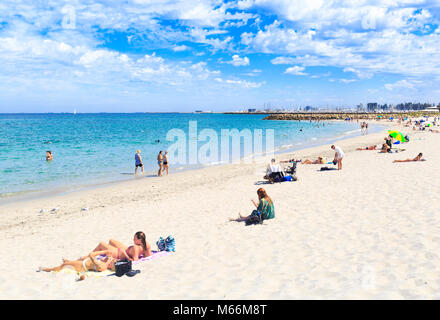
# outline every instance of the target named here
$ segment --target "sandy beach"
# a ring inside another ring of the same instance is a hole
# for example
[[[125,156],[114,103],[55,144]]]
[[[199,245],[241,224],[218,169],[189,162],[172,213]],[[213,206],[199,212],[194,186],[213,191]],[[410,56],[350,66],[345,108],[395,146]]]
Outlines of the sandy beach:
[[[0,246],[9,257],[0,260],[0,299],[440,299],[440,197],[438,193],[440,186],[440,134],[400,127],[394,123],[389,127],[409,134],[412,141],[399,147],[407,150],[399,153],[382,154],[377,151],[354,151],[358,147],[382,144],[387,130],[336,142],[345,152],[342,171],[319,171],[320,165],[297,165],[298,181],[260,185],[268,159],[249,164],[232,164],[176,173],[160,178],[143,177],[71,193],[0,205]],[[144,231],[154,250],[158,238],[172,235],[176,240],[176,252],[135,266],[142,272],[134,277],[89,278],[77,283],[73,274],[35,272],[39,266],[57,266],[63,257],[73,259],[89,253],[99,242],[113,238],[130,245],[136,231]],[[243,223],[229,222],[227,218],[250,214],[253,209],[251,199],[257,200],[256,190],[263,186],[274,201],[276,218],[261,225],[247,226]],[[278,156],[277,160],[292,158],[314,159],[320,154],[332,160],[334,153],[329,144]],[[414,158],[420,151],[424,153],[425,162],[391,163],[397,159]]]

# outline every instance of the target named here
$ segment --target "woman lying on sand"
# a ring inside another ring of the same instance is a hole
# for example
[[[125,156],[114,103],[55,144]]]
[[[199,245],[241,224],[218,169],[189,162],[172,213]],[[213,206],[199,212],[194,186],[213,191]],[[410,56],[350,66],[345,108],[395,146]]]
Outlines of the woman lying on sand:
[[[400,162],[411,162],[422,161],[426,161],[426,159],[422,159],[423,154],[421,153],[419,153],[417,157],[413,159],[399,160],[394,160],[393,163]]]
[[[146,242],[146,235],[142,232],[137,232],[134,236],[133,243],[134,241],[134,245],[128,247],[116,240],[112,239],[109,240],[108,244],[104,242],[100,242],[93,252],[97,252],[105,250],[109,251],[109,252],[114,259],[125,259],[135,261],[139,260],[139,258],[151,256],[152,254],[150,243]]]
[[[259,203],[257,204],[253,199],[251,200],[257,210],[256,210],[254,210],[251,215],[247,216],[241,216],[241,214],[239,214],[239,218],[233,219],[235,218],[229,218],[229,221],[233,221],[240,222],[248,220],[254,215],[256,214],[256,211],[260,211],[262,216],[263,220],[275,218],[275,214],[273,202],[271,198],[267,195],[266,191],[262,188],[261,188],[257,190],[257,194],[259,199]]]
[[[305,160],[300,163],[304,164],[324,164],[326,163],[325,159],[321,156],[319,156],[317,160],[313,161],[312,161],[308,159]]]
[[[49,268],[39,267],[38,271],[42,271],[49,272],[53,271],[57,272],[67,267],[73,267],[74,271],[81,272],[94,271],[101,272],[109,269],[114,271],[114,264],[116,260],[111,256],[111,252],[107,250],[91,252],[87,257],[83,257],[77,260],[71,260],[63,259],[63,264],[57,267]],[[105,256],[103,259],[98,259],[97,256]]]
[[[372,146],[363,148],[357,148],[356,150],[360,151],[363,150],[376,150],[377,148],[377,146],[375,145]]]

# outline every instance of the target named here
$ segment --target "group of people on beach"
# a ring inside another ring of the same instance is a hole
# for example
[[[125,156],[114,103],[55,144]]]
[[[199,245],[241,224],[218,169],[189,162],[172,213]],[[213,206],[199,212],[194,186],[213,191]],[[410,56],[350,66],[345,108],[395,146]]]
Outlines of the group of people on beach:
[[[137,261],[137,260],[148,257],[152,255],[151,245],[146,240],[146,234],[140,231],[135,233],[133,240],[133,245],[127,246],[117,240],[111,239],[107,242],[100,242],[93,251],[87,255],[74,260],[63,259],[63,263],[56,267],[41,267],[36,271],[55,272],[60,271],[66,268],[72,269],[79,273],[83,273],[89,271],[93,271],[100,272],[108,270],[115,270],[115,262],[119,260]],[[84,280],[86,276],[82,275],[79,280]]]
[[[165,151],[165,153],[161,150],[158,155],[157,157],[157,161],[159,168],[158,172],[158,176],[162,176],[165,171],[168,176],[169,170],[168,155],[168,151]],[[141,172],[143,175],[144,171],[144,166],[142,161],[141,152],[142,151],[138,150],[137,151],[135,155],[135,175],[137,174],[137,170],[139,166],[141,168]]]
[[[360,126],[361,126],[361,131],[362,135],[367,134],[368,134],[368,123],[366,122],[362,122]]]

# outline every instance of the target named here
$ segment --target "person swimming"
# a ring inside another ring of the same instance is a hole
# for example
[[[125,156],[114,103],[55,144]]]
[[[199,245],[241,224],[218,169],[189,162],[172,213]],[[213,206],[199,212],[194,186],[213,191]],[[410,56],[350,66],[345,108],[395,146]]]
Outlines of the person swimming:
[[[46,161],[50,161],[53,160],[53,155],[51,151],[46,151]]]

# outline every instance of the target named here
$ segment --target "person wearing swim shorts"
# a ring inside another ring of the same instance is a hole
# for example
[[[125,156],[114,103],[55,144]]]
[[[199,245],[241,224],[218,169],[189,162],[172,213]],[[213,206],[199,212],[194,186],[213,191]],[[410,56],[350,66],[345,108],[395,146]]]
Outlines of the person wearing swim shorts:
[[[137,174],[137,170],[139,166],[141,169],[141,174],[145,173],[144,172],[144,167],[142,161],[142,159],[140,153],[142,153],[138,149],[135,155],[135,175]]]
[[[163,173],[166,169],[166,174],[168,175],[169,171],[168,173],[169,168],[168,161],[168,151],[165,151],[164,155],[163,156],[163,167],[162,171]]]

